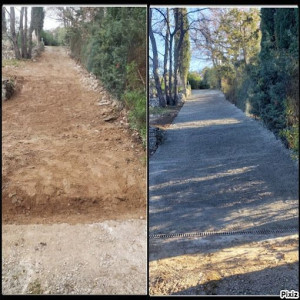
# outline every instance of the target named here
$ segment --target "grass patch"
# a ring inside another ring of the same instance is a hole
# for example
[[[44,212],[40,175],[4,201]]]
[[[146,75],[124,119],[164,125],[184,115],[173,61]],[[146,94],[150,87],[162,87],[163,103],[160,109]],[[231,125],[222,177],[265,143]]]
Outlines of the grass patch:
[[[174,107],[167,107],[163,108],[161,107],[149,107],[149,114],[157,115],[161,115],[172,112],[174,111]]]
[[[140,160],[144,167],[148,166],[147,165],[147,156],[145,153],[140,159]]]
[[[127,109],[130,111],[129,114],[129,123],[131,128],[134,129],[138,130],[143,142],[143,145],[146,146],[146,95],[144,91],[126,91],[123,96],[123,100],[125,104]]]
[[[40,279],[37,279],[33,281],[34,282],[29,283],[28,290],[29,294],[35,294],[33,295],[43,294],[44,292],[44,291],[41,286],[41,284],[39,280]]]
[[[23,60],[12,59],[8,59],[10,60],[2,60],[2,67],[10,66],[19,67],[22,61]]]

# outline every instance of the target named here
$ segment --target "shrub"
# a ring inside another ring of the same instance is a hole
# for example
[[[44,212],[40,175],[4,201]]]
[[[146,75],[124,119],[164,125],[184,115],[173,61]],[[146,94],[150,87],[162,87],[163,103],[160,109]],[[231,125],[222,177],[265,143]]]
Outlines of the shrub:
[[[146,145],[146,93],[143,91],[126,91],[123,96],[123,100],[125,104],[127,109],[129,109],[129,120],[131,128],[138,130],[142,138],[143,144]]]
[[[106,89],[120,101],[124,101],[126,106],[130,111],[129,115],[131,127],[139,130],[144,141],[146,134],[146,37],[146,9],[138,7],[107,7],[104,14],[103,8],[98,8],[93,20],[93,22],[84,22],[76,27],[68,29],[65,36],[66,40],[70,45],[72,56],[79,60],[87,69],[98,77]]]

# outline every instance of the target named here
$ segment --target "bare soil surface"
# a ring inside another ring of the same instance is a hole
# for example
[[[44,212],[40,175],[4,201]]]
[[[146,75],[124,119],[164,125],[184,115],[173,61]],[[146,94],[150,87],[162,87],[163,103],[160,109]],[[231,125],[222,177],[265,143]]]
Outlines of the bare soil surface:
[[[151,294],[208,294],[212,292],[204,287],[210,283],[216,286],[212,293],[227,295],[248,294],[279,295],[282,279],[286,280],[284,286],[287,290],[298,289],[298,281],[296,275],[298,258],[297,253],[298,236],[299,168],[281,142],[269,131],[256,121],[248,117],[239,109],[227,101],[221,92],[210,90],[199,90],[192,93],[169,128],[166,129],[165,138],[149,161],[149,224],[150,236],[163,235],[170,236],[165,238],[151,238],[149,244],[150,266],[150,284]],[[237,231],[259,232],[266,230],[277,234],[269,234],[232,235],[233,239],[217,235],[212,238],[189,240],[182,240],[181,235],[199,232],[218,232],[229,233]],[[276,261],[280,258],[280,266],[270,262],[268,256]],[[241,280],[246,280],[242,285],[239,279],[238,274],[243,274]],[[271,247],[279,241],[278,247]],[[233,265],[236,270],[230,274]],[[172,233],[178,237],[172,239]],[[267,277],[265,281],[257,279]],[[201,244],[206,243],[204,249]]]
[[[130,130],[127,121],[127,113],[119,107],[101,85],[96,84],[92,77],[73,61],[63,47],[46,47],[45,52],[35,61],[23,61],[18,67],[8,66],[2,69],[3,76],[16,78],[18,87],[14,97],[2,103],[2,284],[2,293],[7,294],[146,294],[147,239],[146,234],[146,179],[145,152],[135,133]]]
[[[91,90],[81,82],[82,74],[78,72],[76,64],[67,54],[64,48],[57,47],[48,47],[37,62],[27,62],[19,68],[6,67],[2,71],[5,76],[16,76],[22,83],[22,88],[13,98],[3,103],[2,113],[2,210],[4,223],[54,223],[58,222],[79,223],[112,219],[145,218],[146,204],[145,166],[143,165],[144,151],[141,145],[134,140],[131,133],[121,122],[124,115],[111,105],[97,106],[103,95]],[[112,122],[104,121],[111,115]]]
[[[176,106],[169,106],[166,108],[166,112],[164,112],[160,114],[150,114],[149,119],[149,125],[152,126],[158,127],[161,129],[165,129],[169,127],[172,123],[175,118],[179,112],[183,105],[180,105]]]

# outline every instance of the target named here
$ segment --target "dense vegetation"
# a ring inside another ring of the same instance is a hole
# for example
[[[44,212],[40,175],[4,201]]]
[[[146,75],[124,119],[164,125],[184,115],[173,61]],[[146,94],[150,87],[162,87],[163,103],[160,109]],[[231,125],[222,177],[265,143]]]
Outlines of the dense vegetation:
[[[72,55],[82,63],[88,70],[96,75],[110,92],[126,105],[130,112],[130,125],[139,131],[145,143],[146,137],[146,9],[138,7],[109,7],[107,8],[81,8],[70,10],[71,14],[66,11],[64,16],[68,22],[66,37],[66,42],[70,47]]]
[[[209,88],[208,84],[205,83],[205,79],[203,78],[202,78],[201,74],[195,71],[188,73],[187,80],[192,90],[193,89],[205,89]]]
[[[51,30],[42,30],[41,35],[41,36],[43,39],[44,44],[47,46],[65,46],[66,44],[66,39],[65,41],[66,35],[66,29],[61,27],[58,27],[58,28]]]
[[[260,117],[269,128],[282,138],[284,142],[298,154],[299,152],[299,20],[298,9],[279,8],[275,9],[261,9],[261,25],[260,27],[262,32],[261,49],[259,56],[259,65],[256,69],[253,78],[255,85],[249,92],[252,109],[252,113]]]

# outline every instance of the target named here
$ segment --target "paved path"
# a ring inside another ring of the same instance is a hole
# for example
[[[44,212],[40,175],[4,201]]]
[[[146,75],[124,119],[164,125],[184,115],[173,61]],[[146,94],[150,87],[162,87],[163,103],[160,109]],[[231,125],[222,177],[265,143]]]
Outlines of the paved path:
[[[149,286],[151,295],[187,294],[194,295],[279,295],[281,289],[299,290],[298,281],[298,167],[289,157],[289,153],[273,135],[256,121],[246,117],[244,113],[225,100],[220,91],[195,91],[185,104],[167,132],[165,141],[151,158],[149,164],[149,211],[150,235],[159,234],[243,230],[251,231],[264,230],[282,230],[275,233],[243,235],[212,235],[201,237],[183,237],[151,238],[149,245]]]
[[[276,140],[273,134],[256,121],[246,116],[243,112],[227,101],[220,92],[209,90],[200,90],[195,92],[185,104],[171,126],[167,131],[166,140],[151,158],[149,164],[149,191],[150,205],[149,210],[150,234],[185,233],[199,231],[216,231],[278,229],[289,228],[297,228],[298,218],[298,169],[295,162],[291,160],[286,149],[282,145],[280,141]]]

